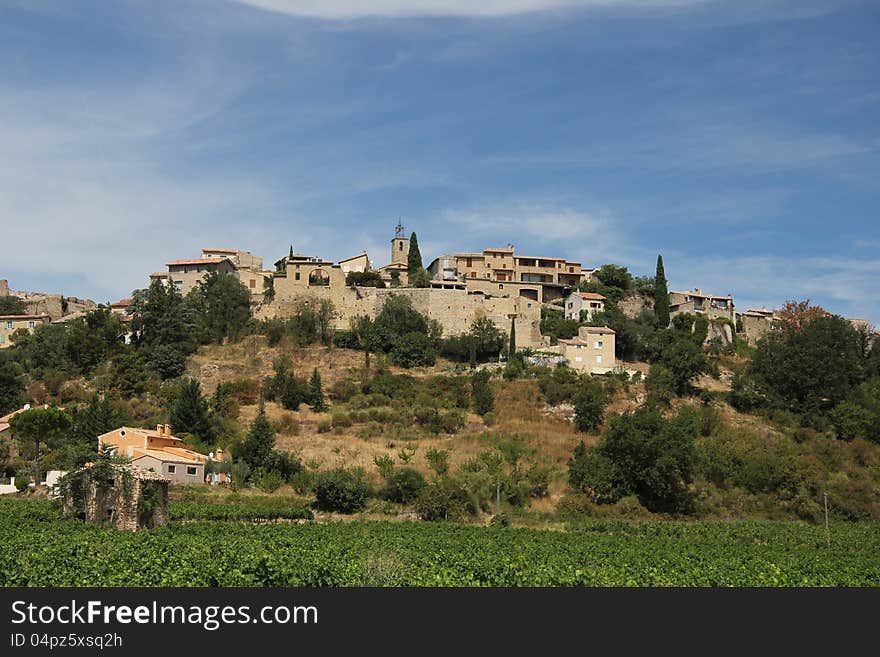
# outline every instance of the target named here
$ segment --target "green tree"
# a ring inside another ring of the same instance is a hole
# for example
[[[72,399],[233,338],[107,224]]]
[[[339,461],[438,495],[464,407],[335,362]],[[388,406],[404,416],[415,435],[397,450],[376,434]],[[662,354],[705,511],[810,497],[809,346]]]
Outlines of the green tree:
[[[8,295],[10,296],[0,296],[0,315],[23,315],[27,314],[26,306],[22,299],[16,296]]]
[[[366,272],[351,271],[346,276],[346,286],[367,287],[386,288],[386,284],[379,273],[375,271],[364,271]]]
[[[18,409],[26,399],[24,379],[24,374],[20,366],[11,359],[7,360],[0,356],[0,415],[4,415],[9,412]]]
[[[669,314],[670,314],[668,290],[662,255],[658,255],[655,278],[654,299],[654,309],[657,320],[657,325],[662,328],[667,327],[670,319]]]
[[[410,237],[407,264],[408,282],[410,287],[427,287],[429,283],[429,278],[423,264],[416,233],[412,232]]]
[[[38,409],[32,409],[19,413],[10,419],[10,428],[13,436],[18,442],[23,454],[28,454],[33,461],[33,475],[35,484],[39,484],[41,480],[41,474],[40,465],[44,449],[53,450],[62,446],[68,429],[70,425],[70,418],[64,411],[53,407]]]
[[[142,394],[149,388],[153,374],[149,368],[146,357],[142,351],[128,347],[114,359],[114,369],[112,383],[112,387],[121,393],[127,396]]]
[[[430,448],[425,454],[425,458],[438,477],[443,477],[447,475],[449,471],[449,454],[448,450],[441,450],[434,448]]]
[[[390,353],[390,360],[396,365],[406,368],[421,366],[430,366],[435,363],[437,351],[436,342],[424,333],[412,332],[400,337],[394,345]]]
[[[323,412],[327,410],[327,406],[323,391],[321,378],[317,368],[314,368],[309,385],[309,404],[313,411],[318,412]]]
[[[625,291],[631,289],[633,283],[633,279],[631,274],[626,267],[619,266],[612,264],[605,264],[595,272],[595,276],[603,285]]]
[[[109,398],[101,398],[95,393],[87,404],[75,407],[70,413],[71,422],[68,437],[68,449],[64,459],[68,467],[80,467],[97,455],[98,446],[97,442],[98,436],[124,425],[125,418],[114,403]]]
[[[197,313],[197,321],[202,340],[206,342],[222,343],[224,339],[236,339],[240,337],[250,317],[251,303],[251,293],[233,274],[212,272],[201,280],[188,296],[187,301]]]
[[[384,487],[381,491],[381,497],[390,501],[401,504],[409,504],[416,500],[426,485],[424,477],[416,469],[405,467],[398,470],[390,472],[386,478],[386,483]]]
[[[614,502],[629,495],[636,495],[644,506],[653,512],[687,512],[692,505],[688,486],[692,481],[695,464],[695,440],[699,433],[700,419],[693,411],[685,410],[667,421],[656,407],[643,406],[632,412],[628,412],[614,418],[597,446],[578,462],[574,471],[570,469],[569,475],[581,490],[592,493],[599,502]]]
[[[345,513],[354,513],[361,510],[365,507],[369,491],[368,485],[359,474],[339,468],[319,474],[314,489],[316,499],[315,504],[317,508],[326,511]]]
[[[197,345],[196,337],[196,323],[194,314],[174,285],[164,283],[158,279],[153,281],[147,290],[137,290],[133,293],[132,314],[132,328],[137,344],[149,347],[160,345],[175,346],[185,354],[193,353]]]
[[[579,431],[588,432],[597,430],[603,421],[606,402],[606,397],[601,383],[589,378],[579,389],[573,400],[575,412],[574,419],[575,426]]]
[[[863,377],[863,355],[859,334],[846,319],[836,316],[819,316],[808,320],[802,325],[771,332],[759,341],[748,372],[770,405],[800,413],[824,412],[846,399]]]
[[[261,401],[257,416],[251,425],[248,433],[239,448],[237,456],[247,464],[252,471],[261,468],[267,468],[271,465],[275,441],[275,435],[265,413],[264,405]]]
[[[489,373],[484,370],[474,372],[471,378],[471,383],[472,387],[471,394],[474,411],[483,417],[494,409],[494,397],[489,380]]]
[[[181,384],[177,394],[172,403],[170,414],[170,421],[175,433],[188,433],[194,435],[204,442],[209,442],[215,438],[215,431],[211,421],[208,402],[201,392],[200,383],[194,379],[186,379]]]
[[[511,323],[509,336],[508,357],[509,360],[515,357],[516,353],[516,347],[515,318],[511,317]]]

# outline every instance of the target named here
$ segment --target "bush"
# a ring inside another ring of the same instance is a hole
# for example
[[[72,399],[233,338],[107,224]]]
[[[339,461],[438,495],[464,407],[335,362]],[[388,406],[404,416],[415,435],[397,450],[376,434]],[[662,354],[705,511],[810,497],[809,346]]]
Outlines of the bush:
[[[283,484],[285,480],[278,471],[273,471],[259,470],[251,477],[257,487],[261,490],[267,493],[271,493],[275,491]]]
[[[318,433],[326,433],[330,431],[333,427],[332,421],[328,419],[322,419],[317,423],[317,427]]]
[[[422,490],[415,504],[415,508],[421,519],[428,521],[443,521],[459,519],[472,509],[472,501],[469,493],[465,488],[453,480],[445,479],[426,485]]]
[[[600,382],[593,380],[588,380],[577,393],[574,399],[575,414],[574,419],[575,426],[579,431],[588,432],[597,430],[603,421],[606,401],[604,392]]]
[[[386,484],[381,493],[382,498],[394,502],[402,504],[408,504],[417,499],[426,484],[424,477],[417,471],[412,468],[402,468],[392,472],[387,477]]]
[[[390,358],[392,363],[401,367],[407,368],[419,366],[430,366],[435,364],[437,351],[434,340],[424,333],[412,332],[404,335],[395,343],[390,353]]]
[[[344,469],[339,468],[318,475],[314,488],[316,499],[315,505],[320,510],[343,513],[354,513],[365,508],[369,491],[369,487],[360,475]]]
[[[483,371],[475,372],[472,376],[472,385],[471,396],[473,401],[474,411],[483,417],[494,409],[494,396],[489,381],[490,377],[488,371]]]

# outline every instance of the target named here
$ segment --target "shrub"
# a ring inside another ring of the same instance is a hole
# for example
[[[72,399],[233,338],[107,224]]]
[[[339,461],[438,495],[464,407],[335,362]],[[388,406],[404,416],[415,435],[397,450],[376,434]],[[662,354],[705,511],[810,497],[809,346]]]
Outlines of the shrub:
[[[482,416],[492,411],[494,407],[494,396],[489,381],[489,373],[486,371],[477,371],[472,376],[472,386],[471,395],[475,412]]]
[[[401,367],[407,368],[419,366],[430,366],[435,363],[437,351],[434,340],[424,333],[412,332],[404,335],[395,343],[390,353],[390,358],[392,363]]]
[[[326,511],[345,513],[354,513],[365,508],[369,490],[367,485],[360,475],[344,469],[339,468],[318,475],[314,488],[316,499],[315,505],[319,509]]]
[[[318,433],[326,433],[330,431],[333,427],[332,421],[328,419],[322,419],[317,423],[317,427]]]
[[[344,428],[352,426],[353,423],[350,415],[346,413],[342,412],[335,412],[331,414],[331,426],[335,428],[336,427],[340,427]]]
[[[574,419],[575,426],[579,431],[588,432],[597,430],[603,421],[605,404],[606,404],[605,394],[600,383],[594,380],[588,380],[577,393],[574,399],[575,414]]]
[[[412,468],[402,468],[390,473],[387,477],[385,486],[382,490],[381,495],[383,499],[402,504],[408,504],[417,499],[426,484],[423,476],[417,471]]]
[[[275,491],[283,484],[285,480],[278,471],[267,471],[261,469],[254,473],[252,478],[256,486],[261,490],[267,493],[271,493]]]

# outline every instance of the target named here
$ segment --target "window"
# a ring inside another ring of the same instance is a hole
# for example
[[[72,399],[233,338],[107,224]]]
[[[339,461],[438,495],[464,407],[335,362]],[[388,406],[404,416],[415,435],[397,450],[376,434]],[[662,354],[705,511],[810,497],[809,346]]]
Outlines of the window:
[[[472,278],[476,278],[476,272],[472,272],[474,271],[470,272],[470,277]]]
[[[176,472],[176,466],[174,465],[168,465],[167,468],[168,473],[171,474],[175,474]]]
[[[295,273],[295,280],[300,280],[300,272],[298,271],[296,272]]]
[[[250,288],[252,288],[252,289],[256,287],[256,283],[255,279],[250,279],[249,284]]]
[[[602,357],[601,355],[597,355],[596,358],[596,362],[597,364],[601,364],[602,362]]]
[[[603,347],[603,341],[599,340],[597,340],[596,342],[595,340],[594,347],[596,349],[602,349]]]
[[[503,289],[504,288],[503,284],[499,284],[499,289]]]
[[[574,358],[575,362],[582,362],[582,357],[578,356],[577,356]]]
[[[188,466],[187,469],[187,475],[192,476],[196,476],[197,472],[197,468],[194,466]]]
[[[30,329],[34,329],[36,324],[35,321],[29,321],[28,324],[28,328]]]
[[[570,309],[574,308],[573,307],[573,302],[569,302],[567,307]]]
[[[467,258],[466,263],[466,265],[468,268],[472,267],[472,260],[471,258]]]
[[[399,242],[398,243],[399,251],[403,251],[403,242],[401,241]]]
[[[13,327],[14,325],[12,320],[8,320],[7,322],[6,320],[6,329],[9,330],[13,329]]]
[[[174,281],[173,283],[176,291],[181,292],[182,292],[183,282],[184,281]]]

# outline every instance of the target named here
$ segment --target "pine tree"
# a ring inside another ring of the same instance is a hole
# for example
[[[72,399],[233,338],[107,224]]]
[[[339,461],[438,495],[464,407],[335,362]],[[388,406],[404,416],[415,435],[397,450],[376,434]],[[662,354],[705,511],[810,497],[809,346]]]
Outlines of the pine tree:
[[[317,368],[314,368],[310,381],[309,388],[309,404],[313,411],[318,412],[323,412],[327,410],[327,406],[323,392],[321,378]]]
[[[271,463],[275,440],[274,431],[266,416],[263,402],[261,400],[258,414],[251,426],[247,435],[240,447],[238,457],[245,462],[253,469],[268,467]]]
[[[194,379],[187,379],[181,386],[177,396],[173,401],[170,414],[170,419],[173,430],[177,433],[186,433],[194,435],[203,441],[211,441],[214,437],[214,429],[210,420],[208,402],[202,394],[199,382]]]
[[[662,255],[658,255],[655,279],[655,297],[654,301],[657,324],[662,328],[666,328],[669,324],[670,316],[668,290],[663,263]]]

